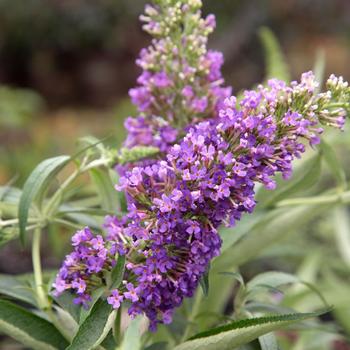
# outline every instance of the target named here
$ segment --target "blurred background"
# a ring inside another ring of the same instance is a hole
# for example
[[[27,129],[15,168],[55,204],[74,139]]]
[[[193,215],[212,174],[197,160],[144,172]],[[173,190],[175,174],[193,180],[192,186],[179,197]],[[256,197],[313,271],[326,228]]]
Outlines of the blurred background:
[[[91,134],[102,138],[112,134],[114,145],[120,144],[124,139],[123,120],[130,115],[135,115],[135,111],[128,98],[128,89],[134,86],[139,71],[134,62],[141,48],[149,44],[150,37],[142,32],[138,17],[142,12],[146,0],[27,0],[0,0],[0,185],[4,185],[16,177],[16,186],[20,187],[33,168],[42,160],[51,156],[74,152],[77,137]],[[213,13],[217,16],[217,29],[210,39],[210,47],[222,51],[225,57],[224,74],[227,84],[233,86],[235,92],[248,88],[263,80],[265,70],[263,49],[257,33],[262,26],[267,26],[274,32],[282,47],[293,78],[298,78],[301,72],[313,68],[317,51],[323,50],[326,58],[326,75],[333,73],[343,75],[346,80],[350,80],[350,0],[240,0],[204,0],[204,14]],[[19,249],[18,242],[13,242],[0,249],[0,273],[23,273],[31,270],[30,251]],[[57,267],[67,247],[58,245],[54,235],[49,235],[46,252],[43,257],[45,267]],[[316,242],[321,246],[329,244],[328,226],[321,221],[317,225],[322,227],[317,236],[310,246]],[[349,349],[345,343],[336,339],[334,343],[337,349]],[[350,334],[350,310],[348,309],[347,327]],[[55,239],[54,244],[50,244],[50,239]],[[346,277],[345,284],[350,282]]]
[[[135,113],[127,100],[127,92],[134,84],[139,72],[134,62],[141,48],[147,45],[150,39],[141,29],[138,17],[143,10],[145,0],[28,0],[0,0],[0,132],[1,142],[0,183],[5,183],[16,173],[20,183],[38,161],[48,156],[64,152],[69,152],[77,136],[89,133],[104,136],[112,130],[120,143],[123,138],[121,124],[126,115]],[[264,62],[262,49],[257,33],[260,26],[267,26],[275,33],[281,44],[290,66],[293,78],[298,77],[300,73],[313,67],[317,50],[321,48],[325,51],[327,63],[326,71],[350,77],[350,2],[346,0],[276,0],[266,1],[256,0],[246,1],[226,0],[214,1],[206,0],[204,4],[204,13],[214,13],[217,17],[217,29],[210,39],[210,47],[223,51],[225,58],[224,75],[228,84],[234,87],[236,92],[262,80],[264,72]]]

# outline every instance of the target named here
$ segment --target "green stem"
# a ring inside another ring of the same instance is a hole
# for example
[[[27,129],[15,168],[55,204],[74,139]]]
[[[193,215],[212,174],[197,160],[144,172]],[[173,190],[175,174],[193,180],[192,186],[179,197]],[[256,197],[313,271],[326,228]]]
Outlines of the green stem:
[[[54,325],[69,342],[71,338],[68,332],[61,324],[58,320],[55,314],[51,308],[47,295],[43,287],[43,281],[40,254],[41,228],[36,228],[33,234],[32,247],[32,258],[34,277],[36,295],[37,301],[39,308],[43,310],[48,316],[51,321]]]
[[[326,106],[327,108],[336,107],[340,107],[347,108],[349,107],[349,103],[345,102],[335,102],[331,103]]]
[[[113,331],[114,339],[117,345],[121,344],[122,339],[121,338],[121,323],[122,307],[120,307],[117,312],[117,313],[114,325]]]
[[[43,286],[42,270],[41,265],[40,252],[41,232],[41,228],[36,228],[33,233],[32,248],[32,260],[34,276],[35,288],[38,305],[40,309],[47,310],[49,307],[49,303],[45,292]]]
[[[203,293],[201,291],[197,290],[196,297],[195,295],[194,303],[192,307],[191,312],[188,318],[188,323],[186,327],[183,335],[180,342],[181,343],[187,340],[187,339],[191,333],[194,320],[198,313],[201,303],[203,297]]]
[[[58,223],[71,228],[77,229],[81,229],[81,225],[72,223],[72,222],[62,219],[56,218],[52,221],[55,223]]]
[[[45,210],[45,217],[50,217],[55,211],[59,202],[60,197],[62,196],[66,188],[74,181],[75,181],[78,176],[87,171],[91,169],[96,168],[103,166],[107,166],[111,163],[110,159],[103,158],[95,160],[86,165],[84,160],[79,168],[66,179],[60,187],[55,193],[52,197],[47,206]]]
[[[18,224],[19,220],[20,219],[15,219],[1,220],[0,218],[0,227],[12,226],[13,225]],[[38,219],[33,218],[33,219],[30,218],[26,221],[29,223],[37,223],[41,221]]]
[[[80,172],[81,171],[77,170],[72,174],[70,175],[55,193],[52,197],[47,206],[45,209],[45,216],[50,217],[48,216],[52,215],[56,208],[57,203],[59,202],[59,198],[63,195],[64,190],[79,176]]]
[[[91,169],[96,168],[103,166],[110,166],[113,161],[112,159],[108,158],[101,158],[103,159],[98,159],[91,161],[92,162],[86,165],[87,166],[82,166],[80,172],[81,173],[85,172]]]

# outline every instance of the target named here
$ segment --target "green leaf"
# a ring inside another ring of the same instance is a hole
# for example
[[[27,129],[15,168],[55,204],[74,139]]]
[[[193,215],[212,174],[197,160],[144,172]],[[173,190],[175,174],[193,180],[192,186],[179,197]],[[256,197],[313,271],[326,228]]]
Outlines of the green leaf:
[[[80,326],[77,333],[73,339],[71,344],[66,350],[89,350],[94,348],[101,344],[107,335],[111,328],[114,321],[115,316],[115,312],[112,312],[112,306],[105,301],[100,298],[95,304],[92,309],[90,313],[83,323]]]
[[[109,175],[105,170],[95,168],[90,170],[90,175],[92,180],[95,185],[102,204],[102,208],[107,211],[113,212],[117,212],[120,210],[119,201],[117,196],[116,191]]]
[[[259,337],[259,341],[261,349],[262,350],[279,350],[278,344],[275,336],[273,333],[269,333]]]
[[[142,316],[138,316],[130,322],[130,324],[127,329],[125,333],[123,341],[120,347],[120,350],[140,350],[141,348],[141,342],[140,329],[139,331],[141,320],[142,320]]]
[[[3,202],[7,202],[13,204],[18,204],[22,191],[19,189],[15,187],[9,186],[0,186],[0,201]]]
[[[100,140],[94,136],[90,135],[82,137],[77,140],[82,144],[88,146],[87,148],[83,148],[85,149],[83,150],[90,149],[90,147],[95,147],[101,152],[103,152],[105,149],[103,143],[106,140]]]
[[[197,289],[195,298],[200,298],[200,304],[197,311],[194,307],[191,313],[193,313],[193,317],[199,330],[205,330],[217,321],[217,317],[201,317],[201,315],[209,313],[212,315],[222,315],[232,292],[235,282],[232,278],[226,278],[218,273],[212,268],[209,277],[209,283],[210,287],[208,295],[204,298],[202,291]]]
[[[338,158],[333,148],[324,140],[322,140],[320,146],[321,152],[323,153],[324,157],[329,169],[333,175],[338,185],[341,189],[345,190],[347,187],[346,175],[344,170],[340,163]]]
[[[263,335],[288,326],[294,323],[318,316],[330,310],[325,311],[310,313],[300,313],[277,315],[247,319],[238,321],[197,334],[184,343],[176,346],[174,350],[195,350],[199,349],[214,350],[230,350],[248,343]]]
[[[81,214],[85,214],[95,216],[100,216],[104,217],[109,214],[113,214],[114,212],[96,208],[73,207],[71,207],[67,206],[69,205],[61,205],[59,209],[55,216],[55,217],[68,215],[71,214],[77,214],[75,213]]]
[[[55,314],[56,322],[57,322],[56,327],[60,329],[61,333],[65,336],[66,339],[72,339],[74,335],[75,335],[78,329],[78,324],[77,322],[72,316],[69,312],[60,307],[56,305],[54,305]]]
[[[0,294],[25,302],[32,305],[37,306],[36,299],[34,293],[29,284],[16,278],[16,277],[10,275],[0,274]]]
[[[274,290],[281,291],[277,289],[281,286],[289,284],[294,284],[299,283],[304,285],[317,295],[323,303],[324,303],[325,307],[329,307],[328,303],[320,292],[315,286],[310,283],[302,281],[296,276],[288,273],[276,271],[269,271],[258,275],[248,282],[247,287],[247,292],[248,296],[247,300],[253,300],[256,294],[262,288],[266,288]]]
[[[300,206],[293,208],[272,210],[265,215],[265,219],[261,221],[239,242],[228,249],[214,260],[212,270],[219,271],[228,271],[234,269],[248,261],[258,258],[265,249],[277,243],[295,233],[311,220],[328,209],[330,205],[312,205],[308,206]]]
[[[316,60],[313,69],[313,71],[315,75],[315,79],[318,83],[319,81],[319,86],[315,89],[315,93],[319,93],[322,87],[322,85],[324,81],[325,65],[326,65],[325,52],[323,49],[317,51],[316,56]]]
[[[334,225],[336,236],[336,240],[339,252],[341,257],[348,267],[350,267],[350,227],[349,212],[346,207],[342,206],[338,206],[334,211],[333,217],[334,221]]]
[[[86,319],[90,314],[94,308],[94,305],[98,302],[105,291],[105,287],[101,287],[97,289],[92,291],[91,295],[92,301],[90,301],[89,306],[88,308],[81,308],[80,313],[80,315],[79,324],[83,324]]]
[[[97,217],[96,219],[91,216],[78,213],[70,213],[66,215],[70,219],[66,221],[71,223],[72,225],[67,224],[68,227],[75,227],[73,228],[79,229],[84,226],[88,226],[92,229],[100,230],[103,222],[103,218],[102,220],[97,220]]]
[[[168,348],[168,343],[165,341],[160,341],[162,342],[157,342],[146,347],[145,350],[164,350]]]
[[[207,297],[209,293],[209,280],[210,264],[209,264],[204,274],[201,278],[200,281],[200,285],[202,289],[204,295]]]
[[[54,299],[57,303],[60,306],[71,315],[74,320],[78,323],[79,323],[81,307],[73,302],[73,300],[75,297],[73,294],[68,291],[63,292],[59,297],[54,297]]]
[[[19,234],[18,228],[14,226],[10,226],[12,227],[7,227],[0,229],[0,247],[4,245],[10,241],[17,238]]]
[[[298,283],[299,282],[299,278],[291,274],[286,273],[277,271],[271,271],[269,272],[261,273],[255,277],[247,283],[247,291],[249,292],[263,285],[264,286],[269,286],[272,288],[277,288],[283,285],[294,283]]]
[[[107,350],[117,350],[117,345],[114,338],[112,330],[110,330],[107,336],[101,344],[100,347]]]
[[[0,186],[0,212],[1,216],[10,218],[14,217],[13,218],[17,217],[18,207],[19,200],[22,193],[22,191],[17,188],[10,186]]]
[[[303,192],[309,189],[317,182],[320,176],[321,172],[321,158],[320,154],[319,154],[304,163],[304,167],[299,173],[295,173],[292,179],[284,186],[280,188],[275,191],[268,197],[263,204],[263,207],[270,207],[275,203],[300,192]]]
[[[115,266],[114,267],[111,273],[111,285],[110,289],[117,289],[120,285],[123,279],[125,268],[125,255],[119,255]]]
[[[265,218],[265,214],[262,210],[254,212],[254,215],[247,215],[243,216],[241,220],[237,222],[237,224],[233,227],[222,227],[218,230],[223,241],[221,251],[222,252],[229,248],[241,239],[245,235],[250,232],[253,227],[260,221]]]
[[[47,188],[51,179],[69,162],[70,158],[71,157],[63,155],[65,156],[61,156],[48,159],[45,160],[38,165],[30,175],[25,183],[23,188],[23,192],[20,199],[18,211],[19,225],[20,232],[19,232],[22,243],[26,242],[25,241],[25,237],[28,215],[29,210],[32,203],[38,195],[43,193]]]
[[[288,66],[286,63],[284,55],[276,37],[272,31],[268,28],[264,27],[259,30],[259,35],[265,52],[266,70],[266,79],[275,78],[286,81],[290,81],[290,75]]]
[[[127,212],[127,204],[126,197],[124,191],[116,191],[117,199],[118,197],[119,207],[121,212]],[[120,180],[119,174],[113,169],[109,169],[109,175],[113,184],[115,185],[119,183],[119,178]]]
[[[159,149],[155,147],[149,146],[136,146],[132,148],[123,148],[121,149],[119,154],[118,159],[119,164],[123,164],[133,162],[135,162],[142,159],[149,158],[153,157],[159,153]]]
[[[241,284],[239,285],[245,286],[245,283],[243,277],[240,273],[236,272],[220,272],[220,274],[225,275],[231,276],[237,281]]]
[[[64,349],[68,345],[66,341],[63,337],[53,325],[47,321],[31,313],[25,309],[7,301],[0,300],[0,331],[8,335],[28,347],[38,350],[49,350]]]
[[[18,209],[19,198],[20,198],[22,191],[14,187],[6,185],[8,186],[0,186],[0,220],[2,216],[7,217],[15,217],[17,213]],[[19,232],[17,223],[12,225],[5,227],[0,228],[0,247],[10,241],[18,237]]]
[[[110,135],[100,140],[98,139],[93,136],[86,136],[84,137],[79,139],[79,140],[82,144],[86,144],[86,146],[76,152],[76,153],[70,158],[75,159],[82,155],[82,154],[87,153],[92,150],[96,149],[98,150],[100,154],[104,153],[107,151],[104,146],[103,143],[112,137],[112,135]]]

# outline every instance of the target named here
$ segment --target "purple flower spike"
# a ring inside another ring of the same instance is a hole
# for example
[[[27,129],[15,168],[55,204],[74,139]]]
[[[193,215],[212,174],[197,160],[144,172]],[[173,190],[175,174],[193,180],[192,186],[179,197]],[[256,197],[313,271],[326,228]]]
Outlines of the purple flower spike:
[[[275,175],[279,173],[286,179],[291,176],[293,160],[302,156],[308,142],[312,147],[319,142],[324,125],[343,129],[347,110],[341,104],[350,100],[350,92],[346,81],[333,75],[326,82],[328,92],[317,94],[317,85],[312,72],[303,73],[299,82],[286,83],[275,79],[269,80],[266,87],[261,85],[255,90],[245,92],[241,102],[231,95],[231,88],[225,88],[221,73],[223,54],[206,49],[208,36],[215,26],[215,17],[210,15],[203,21],[200,16],[200,1],[185,1],[172,5],[161,1],[154,5],[147,5],[143,17],[144,29],[155,37],[149,48],[142,50],[137,63],[143,71],[137,80],[138,86],[128,92],[140,116],[126,119],[125,126],[128,132],[124,147],[153,146],[161,150],[157,158],[117,167],[122,176],[116,190],[125,191],[129,213],[122,218],[106,217],[105,226],[107,237],[93,235],[89,228],[78,231],[72,238],[73,252],[67,255],[53,285],[55,297],[68,290],[78,296],[73,302],[88,307],[93,292],[102,286],[110,289],[110,275],[117,262],[116,255],[126,256],[125,281],[118,289],[108,290],[107,302],[117,310],[126,299],[130,305],[128,312],[131,317],[143,313],[150,319],[150,330],[156,330],[158,323],[171,323],[174,309],[180,306],[184,298],[192,297],[211,260],[219,255],[222,242],[217,229],[222,225],[232,226],[246,213],[252,213],[255,207],[255,184],[260,183],[270,190],[276,188]],[[187,18],[191,18],[190,36]]]

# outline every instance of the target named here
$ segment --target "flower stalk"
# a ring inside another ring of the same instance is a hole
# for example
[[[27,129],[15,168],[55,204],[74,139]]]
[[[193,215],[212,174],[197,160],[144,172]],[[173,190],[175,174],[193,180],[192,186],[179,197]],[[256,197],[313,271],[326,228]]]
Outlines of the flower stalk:
[[[32,260],[35,286],[36,296],[39,308],[43,310],[46,310],[50,308],[50,305],[44,287],[42,273],[41,261],[40,254],[41,232],[41,228],[36,228],[33,233],[32,244]]]

